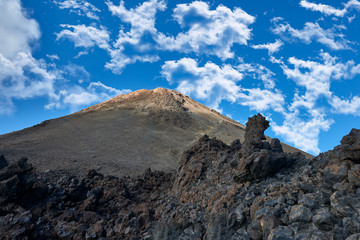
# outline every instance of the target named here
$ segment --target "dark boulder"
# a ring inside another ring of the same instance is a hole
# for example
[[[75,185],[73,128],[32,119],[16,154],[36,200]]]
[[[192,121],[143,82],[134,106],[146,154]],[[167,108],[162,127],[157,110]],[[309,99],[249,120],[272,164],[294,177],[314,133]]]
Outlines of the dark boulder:
[[[281,169],[285,167],[289,166],[295,161],[287,155],[282,153],[275,153],[271,151],[265,150],[261,150],[263,151],[256,152],[241,161],[239,165],[239,174],[234,178],[238,181],[245,181],[257,179],[265,177],[277,173]]]
[[[340,142],[344,145],[349,145],[360,144],[360,129],[357,129],[353,128],[348,135],[344,136]]]

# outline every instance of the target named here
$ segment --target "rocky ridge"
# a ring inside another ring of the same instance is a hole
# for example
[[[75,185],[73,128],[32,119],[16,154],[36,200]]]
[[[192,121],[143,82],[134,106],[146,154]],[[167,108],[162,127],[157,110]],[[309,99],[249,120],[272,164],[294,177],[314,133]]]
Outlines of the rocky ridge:
[[[179,170],[169,173],[148,170],[141,176],[117,178],[109,176],[105,177],[95,171],[90,171],[83,177],[70,176],[60,172],[37,172],[23,159],[9,165],[4,157],[0,157],[0,239],[252,239],[284,240],[289,239],[360,239],[360,130],[354,129],[341,140],[341,145],[310,160],[305,158],[301,153],[284,153],[278,139],[272,139],[270,143],[264,140],[264,132],[270,124],[259,114],[249,119],[247,124],[244,141],[235,140],[232,144],[228,145],[219,140],[205,136],[199,139],[195,145],[182,154]]]

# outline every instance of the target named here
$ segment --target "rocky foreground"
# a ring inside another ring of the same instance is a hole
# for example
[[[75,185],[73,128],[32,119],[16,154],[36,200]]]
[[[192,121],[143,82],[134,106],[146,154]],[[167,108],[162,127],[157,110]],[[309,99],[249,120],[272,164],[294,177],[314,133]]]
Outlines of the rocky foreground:
[[[353,129],[334,150],[321,154],[310,161],[299,153],[284,153],[280,142],[276,139],[266,143],[264,133],[269,124],[260,114],[249,119],[246,126],[245,141],[236,140],[229,146],[218,140],[204,136],[191,148],[183,153],[178,171],[169,173],[148,170],[142,175],[136,178],[127,177],[119,178],[102,175],[92,170],[82,177],[70,176],[66,173],[49,171],[37,173],[25,158],[9,165],[4,157],[0,157],[0,239],[252,239],[269,239],[273,240],[302,239],[344,239],[351,240],[360,239],[360,130]]]

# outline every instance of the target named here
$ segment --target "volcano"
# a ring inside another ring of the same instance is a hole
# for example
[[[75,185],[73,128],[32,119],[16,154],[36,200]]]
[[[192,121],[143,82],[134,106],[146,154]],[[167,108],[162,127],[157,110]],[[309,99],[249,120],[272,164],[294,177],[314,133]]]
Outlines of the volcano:
[[[138,175],[142,173],[148,168],[166,171],[178,168],[178,162],[182,153],[191,146],[202,136],[206,134],[212,138],[214,137],[228,144],[237,139],[244,140],[245,126],[199,103],[187,96],[176,91],[162,88],[151,90],[140,90],[127,94],[118,96],[70,115],[45,121],[32,127],[0,136],[0,154],[5,155],[10,160],[16,160],[24,156],[28,157],[30,163],[40,171],[50,170],[71,172],[73,174],[83,174],[94,168],[102,174],[120,177],[126,175]],[[298,152],[299,150],[283,143],[284,152]],[[305,153],[308,158],[312,156]]]

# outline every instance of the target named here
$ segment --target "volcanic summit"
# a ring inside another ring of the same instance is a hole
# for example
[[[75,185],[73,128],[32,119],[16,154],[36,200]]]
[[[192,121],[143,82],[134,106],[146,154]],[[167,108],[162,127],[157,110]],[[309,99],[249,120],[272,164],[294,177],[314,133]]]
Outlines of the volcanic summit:
[[[28,157],[30,163],[40,171],[51,170],[61,170],[78,174],[83,174],[92,168],[106,175],[108,174],[120,177],[126,175],[137,175],[142,173],[149,167],[155,170],[164,170],[177,169],[179,160],[182,152],[194,144],[199,138],[205,134],[223,141],[228,144],[237,139],[244,142],[245,126],[195,101],[189,97],[176,91],[162,88],[151,90],[140,90],[127,94],[118,96],[70,115],[45,121],[35,126],[19,131],[0,136],[0,154],[6,155],[8,160],[16,160],[24,156]],[[295,152],[299,150],[283,144],[284,152]]]

